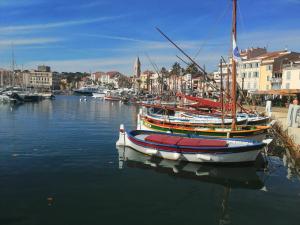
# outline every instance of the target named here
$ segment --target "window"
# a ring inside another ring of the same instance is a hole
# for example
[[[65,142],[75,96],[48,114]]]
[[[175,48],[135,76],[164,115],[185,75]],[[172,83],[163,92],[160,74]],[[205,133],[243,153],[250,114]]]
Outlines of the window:
[[[266,90],[269,90],[269,85],[267,85],[266,88]]]
[[[270,76],[267,76],[267,81],[270,81]]]
[[[289,89],[290,87],[290,83],[286,83],[286,89]]]
[[[250,89],[250,83],[247,84],[247,89]]]
[[[246,73],[242,73],[242,78],[245,78],[246,77]],[[300,75],[299,74],[299,76],[300,76]]]
[[[273,68],[273,66],[272,65],[268,65],[267,68],[267,70],[272,70]]]
[[[259,67],[259,63],[255,63],[255,67],[258,68]]]
[[[246,64],[244,64],[243,66],[244,70],[246,68]]]
[[[254,72],[253,77],[257,78],[258,76],[258,72]]]
[[[291,71],[287,71],[287,75],[286,73],[287,77],[287,78],[285,79],[290,80],[291,76]]]
[[[252,68],[252,63],[250,63],[249,66],[249,68]]]
[[[248,73],[248,78],[251,78],[251,72]]]

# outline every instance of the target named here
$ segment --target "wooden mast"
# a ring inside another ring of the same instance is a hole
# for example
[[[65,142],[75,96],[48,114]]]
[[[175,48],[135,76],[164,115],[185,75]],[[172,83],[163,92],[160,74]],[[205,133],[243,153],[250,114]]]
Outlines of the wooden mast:
[[[220,69],[221,67],[220,74],[220,79],[221,77],[220,86],[220,94],[221,108],[222,122],[222,126],[224,126],[224,105],[223,90],[223,71],[222,66],[223,68],[222,64],[223,66],[222,62],[222,58],[220,61]]]
[[[233,47],[237,47],[232,45],[232,66],[232,130],[236,130],[236,62],[234,56],[234,51]],[[232,31],[232,36],[233,42],[231,43],[236,43],[236,18],[237,4],[237,0],[233,0],[233,12]]]

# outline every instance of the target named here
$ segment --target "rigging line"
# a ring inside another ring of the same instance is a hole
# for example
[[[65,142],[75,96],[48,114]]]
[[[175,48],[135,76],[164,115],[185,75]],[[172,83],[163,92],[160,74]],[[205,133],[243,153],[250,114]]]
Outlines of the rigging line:
[[[215,22],[209,31],[207,37],[201,45],[199,49],[193,58],[195,61],[197,57],[198,57],[204,46],[209,40],[212,36],[213,32],[214,32],[217,25],[218,24],[219,24],[221,20],[226,14],[230,7],[230,1],[228,1],[227,6],[223,12],[220,16]]]
[[[155,64],[147,53],[144,53],[152,66],[158,75],[160,76],[160,73],[158,68],[156,64]]]
[[[175,56],[188,66],[190,65],[190,64],[177,55]]]

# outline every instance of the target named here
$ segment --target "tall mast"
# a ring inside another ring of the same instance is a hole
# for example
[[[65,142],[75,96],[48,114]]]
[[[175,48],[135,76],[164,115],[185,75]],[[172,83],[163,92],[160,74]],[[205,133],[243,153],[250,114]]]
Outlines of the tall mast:
[[[223,75],[222,66],[223,68],[222,62],[223,62],[221,58],[220,63],[220,69],[221,67],[220,74],[221,81],[220,84],[220,95],[221,107],[221,111],[222,127],[224,124],[224,106],[223,91]]]
[[[233,0],[233,12],[232,31],[232,40],[233,38],[232,44],[233,42],[232,51],[233,49],[232,54],[232,130],[236,130],[236,63],[234,55],[234,51],[236,47],[237,46],[234,46],[236,42],[236,18],[237,4],[237,0]]]

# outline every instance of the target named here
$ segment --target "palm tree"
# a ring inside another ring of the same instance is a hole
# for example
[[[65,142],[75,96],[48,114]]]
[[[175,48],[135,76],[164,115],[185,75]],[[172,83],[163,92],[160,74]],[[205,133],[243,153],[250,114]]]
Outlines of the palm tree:
[[[174,77],[173,88],[173,92],[176,93],[178,88],[177,87],[177,80],[181,73],[182,69],[179,63],[177,62],[175,62],[172,67],[171,72],[171,73],[175,78]]]
[[[169,73],[164,66],[163,68],[162,66],[161,72],[160,72],[162,76],[162,93],[165,89],[165,78],[169,78]]]

